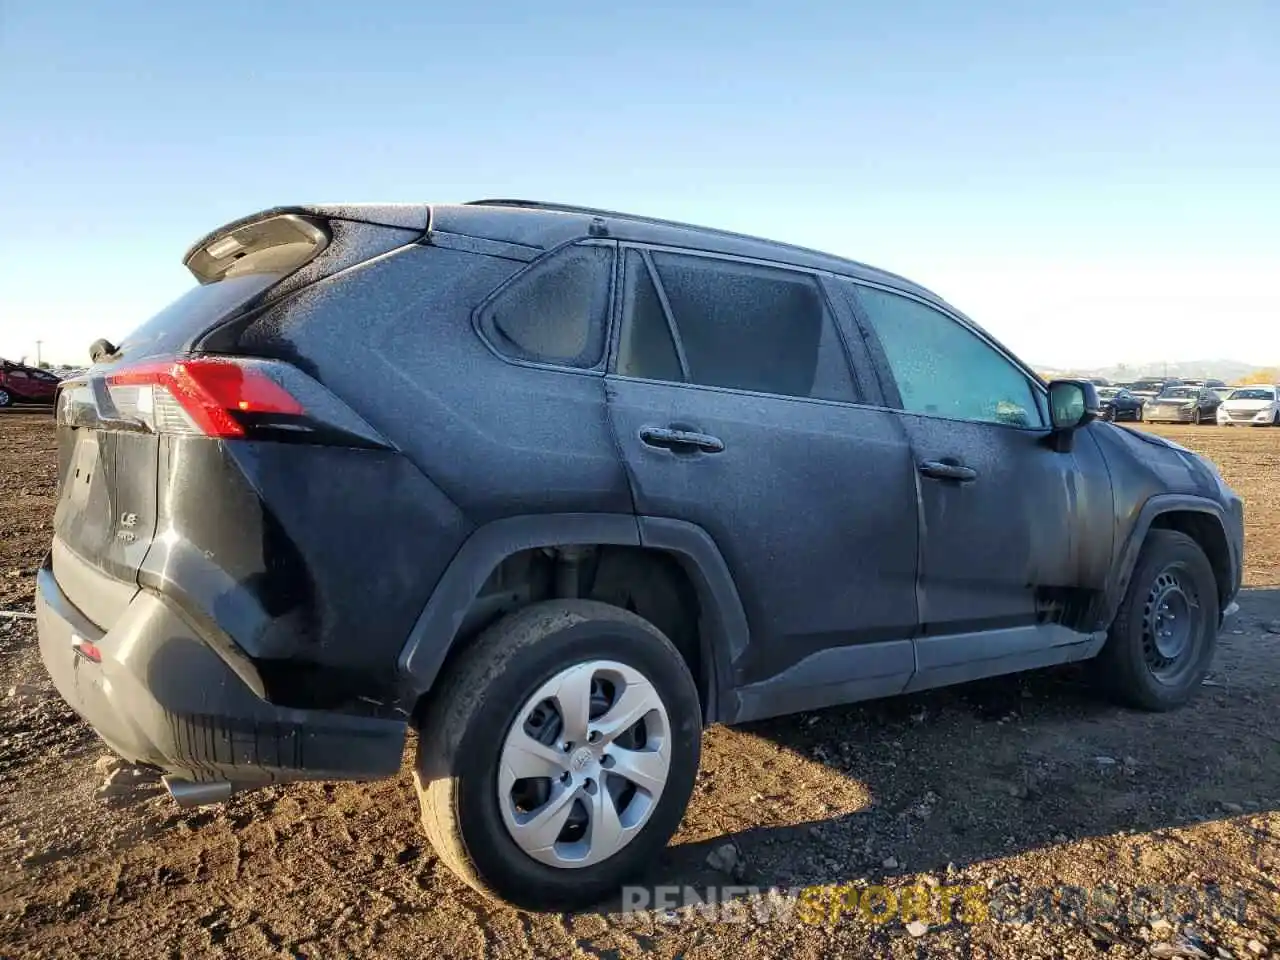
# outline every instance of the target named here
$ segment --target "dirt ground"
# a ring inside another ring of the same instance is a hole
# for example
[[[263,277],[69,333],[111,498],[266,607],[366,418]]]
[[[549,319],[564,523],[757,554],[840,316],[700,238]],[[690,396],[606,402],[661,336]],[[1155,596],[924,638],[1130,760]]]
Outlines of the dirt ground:
[[[1165,435],[1214,458],[1248,505],[1248,586],[1238,616],[1226,624],[1212,673],[1195,705],[1164,717],[1128,712],[1100,701],[1067,669],[705,733],[703,770],[682,829],[631,904],[571,915],[526,915],[483,900],[451,877],[424,844],[409,776],[372,784],[294,785],[238,797],[221,807],[182,811],[152,783],[102,790],[112,762],[104,747],[55,695],[39,664],[32,621],[0,618],[0,939],[1,957],[526,957],[799,958],[886,956],[1061,957],[1280,957],[1280,634],[1280,570],[1280,430],[1162,428]],[[31,611],[34,573],[49,540],[55,490],[54,432],[47,412],[0,413],[0,610]],[[730,906],[714,910],[644,900],[659,885],[681,885],[702,898],[724,883],[774,892],[722,891]]]

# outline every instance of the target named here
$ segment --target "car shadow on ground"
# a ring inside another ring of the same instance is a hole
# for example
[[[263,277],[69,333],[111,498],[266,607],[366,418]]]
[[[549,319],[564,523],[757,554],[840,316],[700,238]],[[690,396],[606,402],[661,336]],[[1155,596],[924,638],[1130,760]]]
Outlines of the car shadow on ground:
[[[1094,838],[1116,838],[1136,834],[1171,840],[1166,830],[1232,818],[1252,829],[1261,813],[1280,808],[1280,741],[1274,719],[1280,706],[1280,637],[1266,629],[1280,620],[1280,589],[1252,589],[1241,595],[1241,612],[1225,624],[1213,668],[1194,704],[1162,715],[1119,708],[1096,694],[1081,667],[1054,669],[747,725],[734,731],[739,749],[703,759],[713,775],[749,795],[758,769],[744,756],[777,746],[773,791],[755,794],[755,812],[723,817],[729,830],[700,829],[701,838],[674,843],[641,884],[651,888],[691,888],[694,893],[728,885],[789,889],[814,885],[877,884],[915,875],[962,876],[972,866]],[[770,797],[778,797],[777,780],[806,795],[857,792],[865,801],[851,809],[789,821],[770,812]],[[700,783],[685,824],[716,823],[722,812]],[[1280,838],[1258,829],[1253,860],[1260,866],[1280,860]],[[1147,854],[1141,843],[1120,845],[1131,862],[1116,867],[1144,872]]]

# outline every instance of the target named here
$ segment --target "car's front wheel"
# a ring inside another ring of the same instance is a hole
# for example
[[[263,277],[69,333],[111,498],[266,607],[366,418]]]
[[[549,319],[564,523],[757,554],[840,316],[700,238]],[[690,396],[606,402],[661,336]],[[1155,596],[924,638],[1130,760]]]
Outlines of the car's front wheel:
[[[575,909],[600,903],[656,857],[679,824],[693,787],[700,756],[701,714],[696,686],[681,654],[655,626],[628,611],[595,601],[571,600],[538,603],[509,615],[483,633],[452,663],[422,718],[415,772],[425,830],[441,860],[477,891],[527,909]]]
[[[1194,539],[1178,531],[1158,529],[1151,531],[1141,549],[1130,583],[1110,630],[1104,648],[1093,664],[1095,676],[1108,691],[1127,705],[1161,712],[1183,705],[1195,695],[1211,664],[1220,622],[1217,582],[1210,561]]]
[[[4,408],[9,406],[13,403],[12,396],[7,391],[0,389],[0,408]]]

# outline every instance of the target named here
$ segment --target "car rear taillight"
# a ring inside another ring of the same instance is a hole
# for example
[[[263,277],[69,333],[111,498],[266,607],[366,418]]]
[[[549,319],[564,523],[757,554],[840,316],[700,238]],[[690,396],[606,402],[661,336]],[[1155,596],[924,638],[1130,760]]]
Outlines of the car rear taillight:
[[[254,365],[227,358],[206,357],[143,363],[116,370],[105,377],[112,404],[121,416],[140,421],[156,432],[227,438],[244,437],[246,417],[274,416],[299,417],[304,415],[303,407],[290,393]]]

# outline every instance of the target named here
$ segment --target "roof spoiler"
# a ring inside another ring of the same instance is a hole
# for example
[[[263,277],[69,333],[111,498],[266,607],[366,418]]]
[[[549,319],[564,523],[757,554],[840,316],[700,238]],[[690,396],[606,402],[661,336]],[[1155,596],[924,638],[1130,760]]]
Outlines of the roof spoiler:
[[[263,272],[290,273],[313,259],[327,247],[331,238],[327,222],[338,219],[426,232],[431,217],[427,204],[326,204],[270,208],[233,221],[206,235],[190,247],[183,257],[183,263],[201,284],[209,284],[227,277]]]

